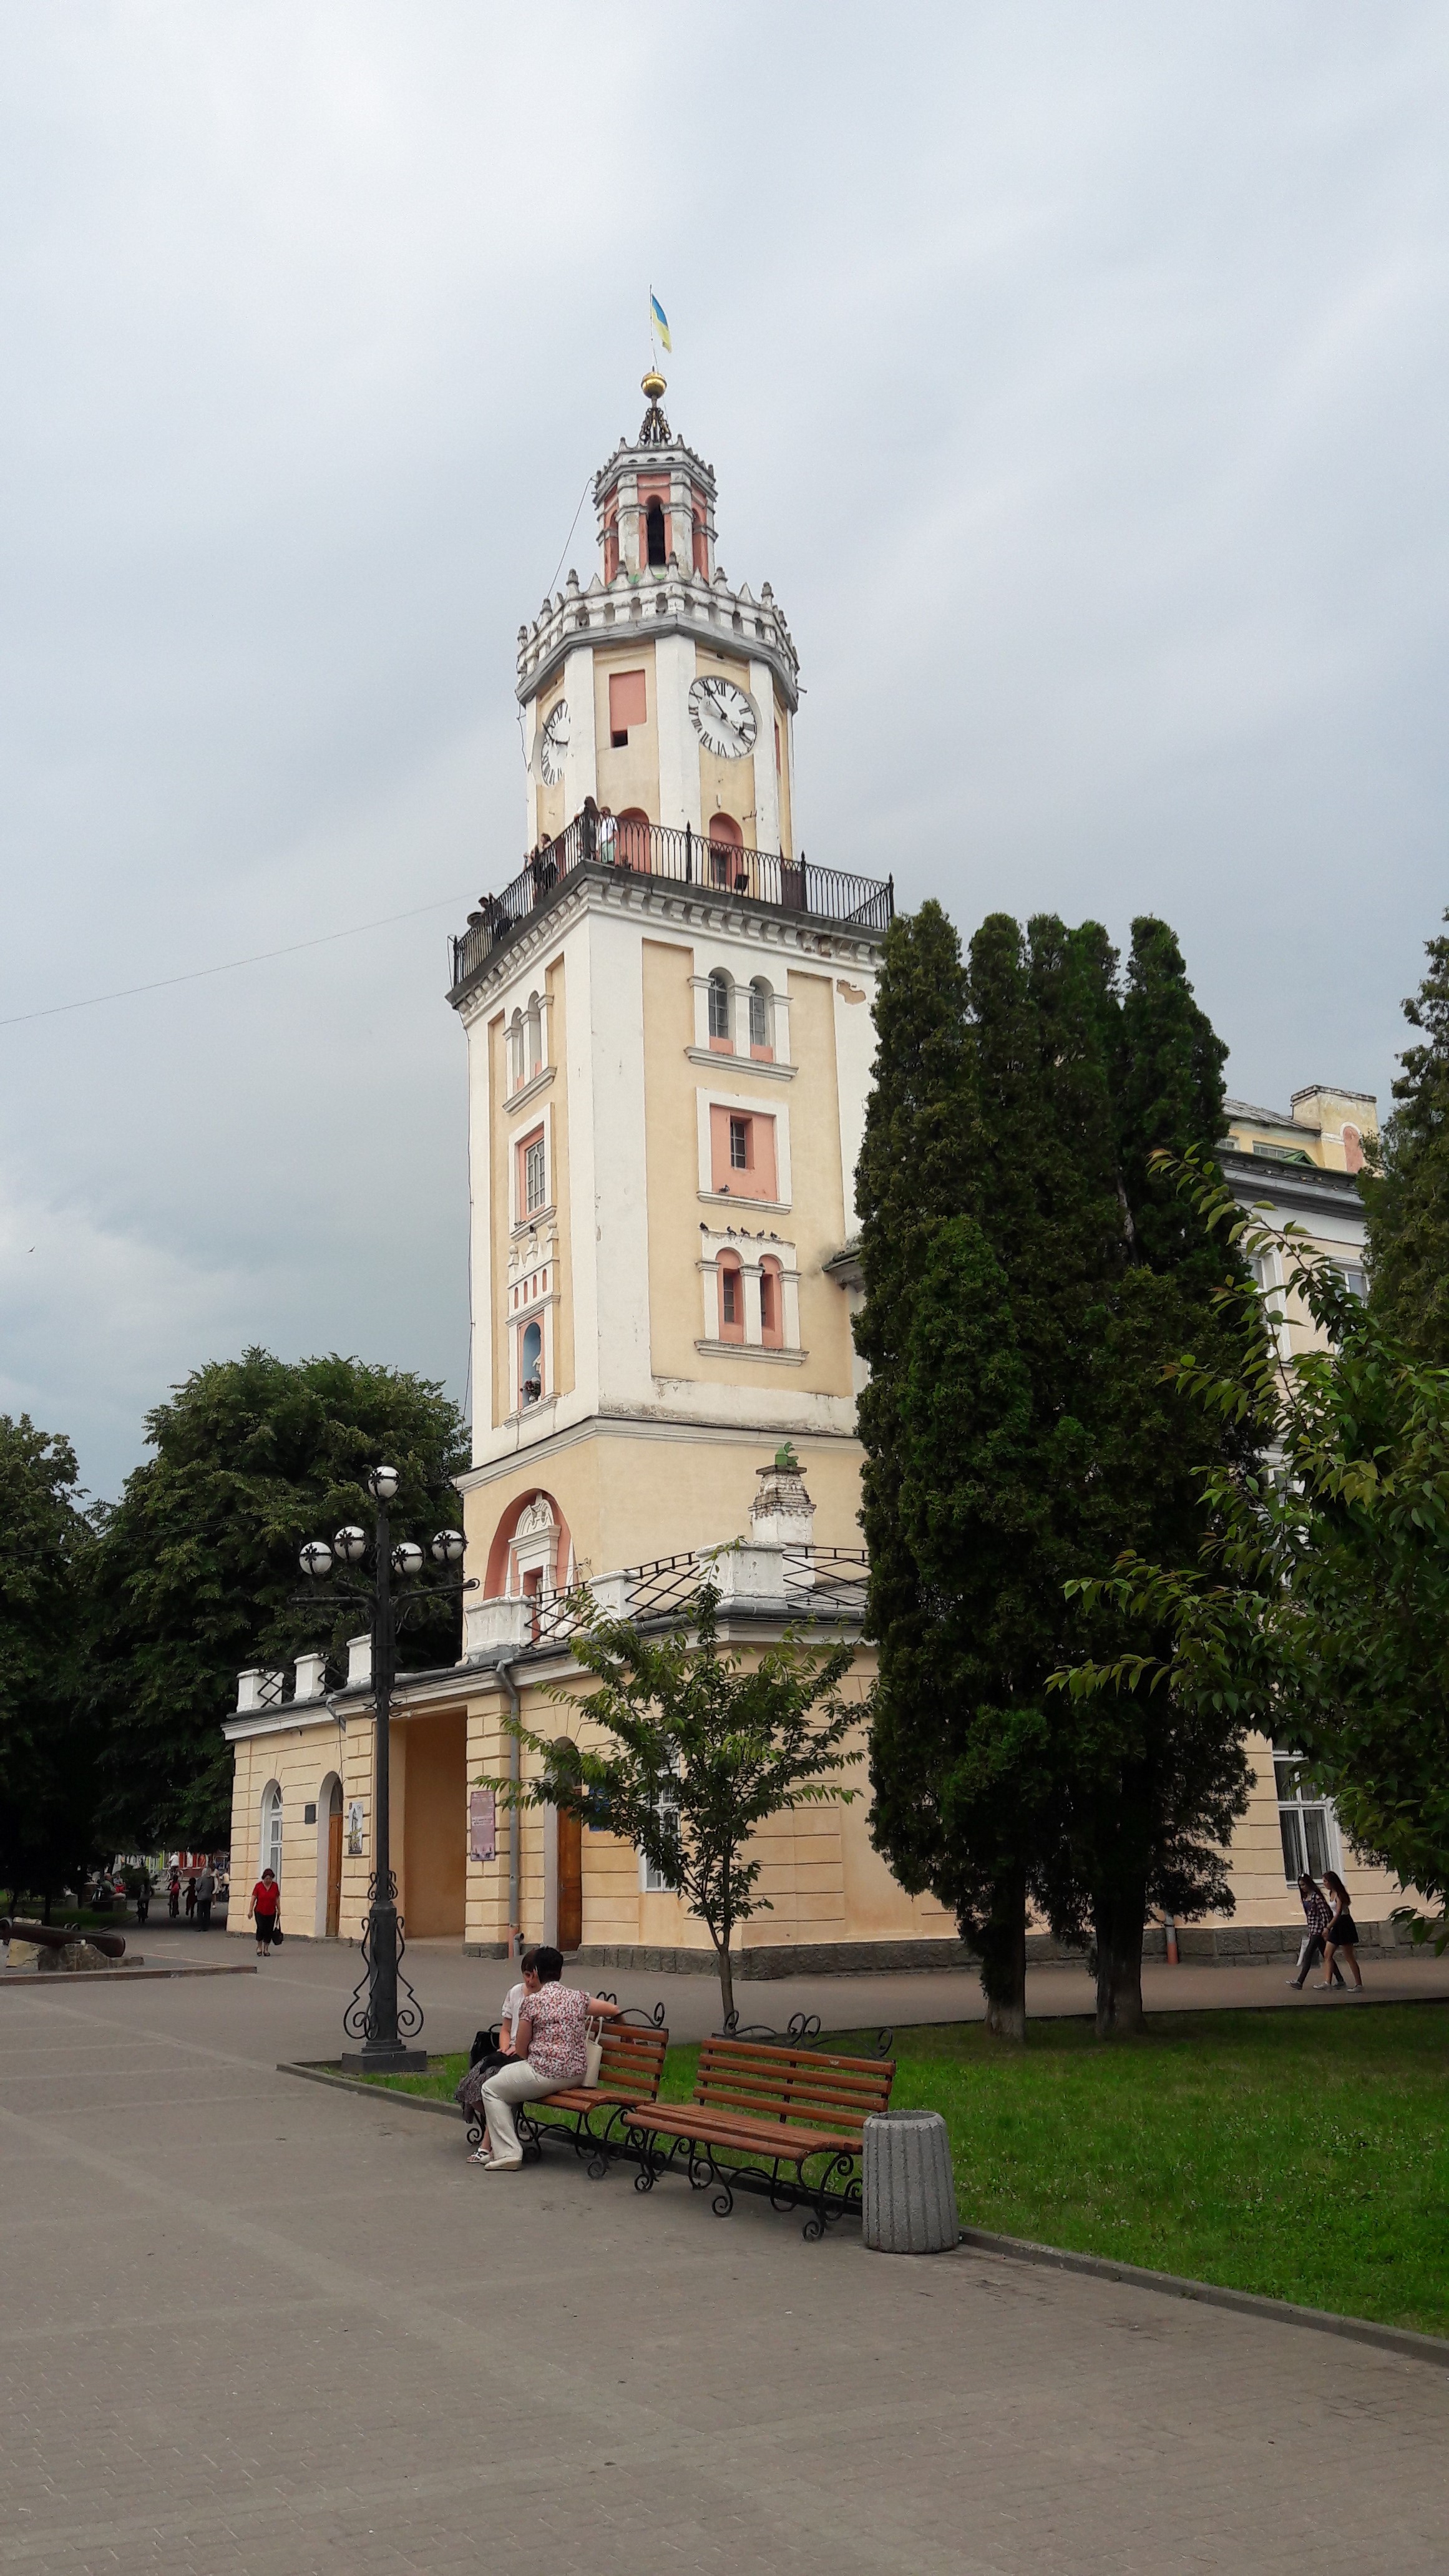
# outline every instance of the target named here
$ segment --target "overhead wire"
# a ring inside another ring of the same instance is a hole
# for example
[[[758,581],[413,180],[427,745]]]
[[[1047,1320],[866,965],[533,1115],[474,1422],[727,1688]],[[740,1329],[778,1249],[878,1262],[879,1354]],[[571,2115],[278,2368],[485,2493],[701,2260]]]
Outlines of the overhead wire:
[[[88,996],[0,1018],[0,1029],[69,1013],[203,979],[294,954],[445,909],[452,910],[472,899],[466,895],[452,895],[406,910],[254,954],[97,995]]]

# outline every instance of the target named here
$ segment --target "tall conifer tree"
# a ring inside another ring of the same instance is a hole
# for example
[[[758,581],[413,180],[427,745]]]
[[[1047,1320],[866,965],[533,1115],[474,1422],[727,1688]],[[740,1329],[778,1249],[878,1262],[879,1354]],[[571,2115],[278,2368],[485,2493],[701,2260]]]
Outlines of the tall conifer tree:
[[[1137,922],[1124,990],[1115,953],[1100,926],[992,916],[974,938],[964,988],[938,972],[948,950],[937,919],[922,942],[903,924],[882,983],[874,1161],[861,1160],[867,1302],[857,1336],[875,1375],[862,1409],[874,1622],[882,1653],[872,1746],[875,1837],[908,1887],[931,1886],[981,1953],[991,2019],[1004,2032],[1023,2030],[1026,1904],[1097,1949],[1099,2028],[1139,2022],[1142,1918],[1151,1899],[1188,1912],[1228,1901],[1215,1848],[1244,1792],[1240,1728],[1175,1728],[1172,1712],[1097,1703],[1085,1719],[1046,1688],[1054,1668],[1082,1654],[1081,1620],[1064,1591],[1072,1578],[1105,1570],[1123,1547],[1195,1542],[1202,1532],[1201,1476],[1224,1437],[1164,1382],[1165,1361],[1222,1341],[1212,1294],[1229,1261],[1150,1167],[1154,1148],[1213,1147],[1221,1130],[1223,1049],[1193,999],[1172,932],[1153,920]],[[911,1118],[921,1113],[921,977],[936,969],[933,1033],[960,996],[965,1046],[946,1048],[970,1153],[938,1159],[930,1202],[914,1204]]]
[[[1449,1367],[1449,939],[1441,934],[1426,943],[1429,967],[1417,994],[1404,1002],[1406,1020],[1423,1033],[1423,1043],[1407,1047],[1393,1089],[1395,1107],[1383,1133],[1379,1172],[1366,1180],[1372,1300],[1378,1322],[1416,1359],[1435,1367]]]

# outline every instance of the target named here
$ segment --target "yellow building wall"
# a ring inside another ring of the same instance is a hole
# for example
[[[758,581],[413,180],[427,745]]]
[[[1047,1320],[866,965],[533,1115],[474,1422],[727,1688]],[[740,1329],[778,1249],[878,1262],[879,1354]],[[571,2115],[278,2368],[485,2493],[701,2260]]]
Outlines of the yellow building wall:
[[[726,814],[739,823],[744,847],[759,847],[756,829],[754,763],[750,758],[729,760],[707,749],[701,741],[699,748],[701,824],[706,836],[715,813]],[[749,659],[696,643],[696,675],[719,673],[752,698]],[[767,728],[772,718],[768,708],[757,708],[761,730]]]
[[[642,809],[654,824],[660,820],[660,801],[655,654],[653,643],[639,639],[616,648],[595,651],[593,659],[597,803],[617,815],[631,808]],[[641,669],[645,674],[646,720],[642,727],[630,727],[628,744],[618,749],[612,747],[609,708],[609,676]]]

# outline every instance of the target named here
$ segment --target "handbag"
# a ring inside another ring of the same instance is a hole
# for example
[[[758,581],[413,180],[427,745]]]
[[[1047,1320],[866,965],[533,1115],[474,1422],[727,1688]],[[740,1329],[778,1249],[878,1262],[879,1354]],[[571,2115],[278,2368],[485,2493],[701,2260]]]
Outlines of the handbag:
[[[585,2089],[596,2089],[599,2083],[602,2059],[602,2021],[592,2020],[586,2025],[585,2042],[585,2055],[586,2061],[583,2085]]]
[[[283,1934],[280,1922],[275,1921],[272,1936],[272,1947],[281,1947],[283,1940]]]

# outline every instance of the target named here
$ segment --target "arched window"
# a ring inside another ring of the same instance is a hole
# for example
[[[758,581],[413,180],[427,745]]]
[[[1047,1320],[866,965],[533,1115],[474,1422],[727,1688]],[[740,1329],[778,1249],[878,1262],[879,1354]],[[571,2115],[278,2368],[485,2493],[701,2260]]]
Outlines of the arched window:
[[[717,1269],[719,1293],[719,1334],[722,1341],[742,1343],[744,1339],[744,1281],[739,1260],[734,1254],[726,1252],[719,1256]]]
[[[538,1319],[526,1324],[520,1337],[520,1401],[523,1408],[540,1401],[543,1391],[542,1330]]]
[[[754,1056],[767,1059],[772,1056],[772,995],[770,986],[762,979],[755,979],[749,988],[749,1030],[751,1051]]]
[[[518,1089],[526,1079],[525,1043],[522,1015],[516,1008],[508,1034],[509,1058],[508,1078],[510,1091]]]
[[[645,514],[646,558],[648,566],[663,568],[667,562],[665,518],[662,504],[656,499],[648,501]]]
[[[729,979],[722,970],[714,970],[709,977],[708,998],[709,1013],[708,1022],[710,1043],[716,1050],[731,1051],[731,991]]]
[[[259,1874],[269,1866],[279,1881],[281,1876],[283,1803],[280,1785],[273,1780],[264,1791],[261,1810]]]
[[[542,1016],[539,998],[536,992],[530,995],[526,1019],[524,1023],[526,1078],[530,1079],[542,1069]]]
[[[784,1346],[783,1283],[781,1263],[771,1255],[762,1259],[760,1285],[762,1343],[765,1348],[781,1350]]]

